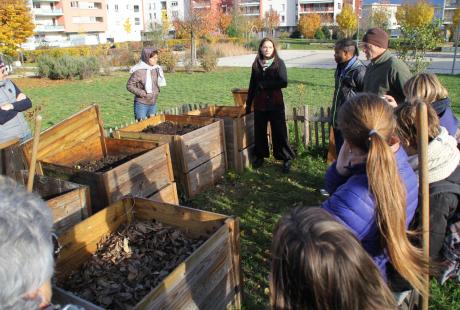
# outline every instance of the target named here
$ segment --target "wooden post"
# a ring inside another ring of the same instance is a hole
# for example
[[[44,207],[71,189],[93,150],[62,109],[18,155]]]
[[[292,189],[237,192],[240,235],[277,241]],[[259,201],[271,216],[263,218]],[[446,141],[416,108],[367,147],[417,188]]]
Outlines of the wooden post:
[[[318,113],[316,113],[314,114],[315,118],[314,121],[315,137],[315,143],[316,143],[315,147],[319,147],[319,136],[318,119]]]
[[[294,107],[293,110],[294,125],[295,137],[296,148],[296,152],[298,151],[300,142],[299,141],[299,132],[297,116],[298,118],[298,112],[297,108]]]
[[[29,171],[27,186],[27,190],[32,193],[36,165],[36,161],[38,149],[38,145],[40,137],[40,132],[42,119],[41,115],[37,115],[35,122],[35,128],[33,142],[32,153]]]
[[[320,109],[320,118],[321,134],[321,138],[322,148],[324,149],[326,144],[325,135],[325,124],[324,120],[325,120],[324,108],[322,106]]]
[[[428,172],[428,157],[427,153],[428,145],[428,128],[427,107],[424,102],[420,102],[417,109],[417,136],[418,150],[419,172],[419,194],[422,213],[423,244],[423,252],[425,257],[429,262],[429,233],[430,229],[429,214],[429,195]],[[429,296],[425,296],[421,295],[421,310],[428,310],[429,304]],[[427,282],[427,292],[429,292],[429,270],[426,270],[425,279]]]
[[[306,149],[310,141],[310,131],[308,117],[308,107],[306,104],[304,107],[304,144]]]

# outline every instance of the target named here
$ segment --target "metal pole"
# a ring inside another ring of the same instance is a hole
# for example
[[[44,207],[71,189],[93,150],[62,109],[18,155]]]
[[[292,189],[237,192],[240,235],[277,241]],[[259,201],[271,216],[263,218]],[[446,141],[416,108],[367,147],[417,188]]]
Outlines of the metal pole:
[[[454,49],[454,54],[451,73],[453,76],[455,72],[455,65],[457,53],[458,45],[459,45],[460,27],[460,21],[457,27],[456,35],[456,39],[454,41],[455,48]]]

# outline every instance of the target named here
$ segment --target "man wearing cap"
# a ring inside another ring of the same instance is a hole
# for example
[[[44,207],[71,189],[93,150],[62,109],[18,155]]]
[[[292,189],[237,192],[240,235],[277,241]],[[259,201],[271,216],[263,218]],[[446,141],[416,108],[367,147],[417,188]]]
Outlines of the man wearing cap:
[[[18,139],[22,142],[31,136],[29,127],[22,113],[22,111],[29,109],[32,105],[31,100],[23,94],[19,88],[11,81],[6,79],[8,73],[5,65],[1,59],[0,61],[0,143],[6,142],[11,140]]]
[[[403,87],[406,82],[412,75],[407,65],[402,61],[388,51],[388,34],[383,30],[379,28],[372,28],[367,31],[363,38],[362,49],[366,56],[371,62],[368,66],[364,79],[363,91],[373,93],[385,98],[391,105],[395,106],[404,102],[405,98],[403,91]]]

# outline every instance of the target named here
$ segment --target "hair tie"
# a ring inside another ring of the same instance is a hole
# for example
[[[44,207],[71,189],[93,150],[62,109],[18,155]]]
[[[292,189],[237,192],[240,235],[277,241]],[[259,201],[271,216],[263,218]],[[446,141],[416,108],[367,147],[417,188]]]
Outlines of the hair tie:
[[[379,134],[378,133],[376,129],[371,129],[368,134],[369,138],[370,137],[375,134]]]

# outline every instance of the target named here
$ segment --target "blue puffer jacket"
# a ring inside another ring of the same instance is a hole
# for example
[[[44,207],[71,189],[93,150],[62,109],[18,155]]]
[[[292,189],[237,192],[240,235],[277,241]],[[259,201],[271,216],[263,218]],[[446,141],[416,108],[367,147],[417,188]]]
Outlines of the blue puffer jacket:
[[[368,188],[368,181],[365,169],[365,163],[352,167],[352,174],[347,177],[341,176],[337,171],[335,161],[327,171],[325,179],[326,183],[326,190],[331,194],[330,198],[323,203],[322,207],[333,215],[341,222],[351,229],[355,234],[381,271],[382,276],[386,279],[386,264],[389,260],[386,250],[381,246],[380,235],[375,219],[375,205],[373,197]],[[395,154],[401,177],[406,186],[407,194],[407,218],[406,225],[408,226],[412,219],[416,210],[418,202],[418,180],[416,175],[409,164],[407,155],[401,146]],[[389,180],[381,180],[384,182]]]

